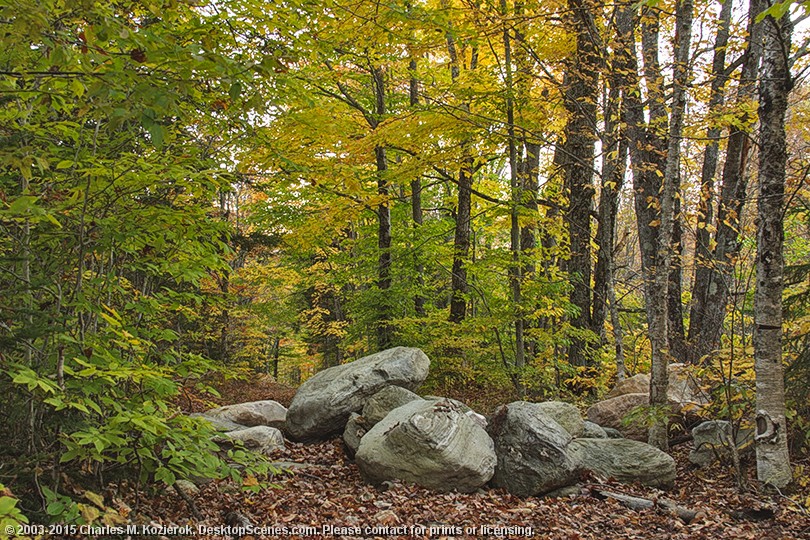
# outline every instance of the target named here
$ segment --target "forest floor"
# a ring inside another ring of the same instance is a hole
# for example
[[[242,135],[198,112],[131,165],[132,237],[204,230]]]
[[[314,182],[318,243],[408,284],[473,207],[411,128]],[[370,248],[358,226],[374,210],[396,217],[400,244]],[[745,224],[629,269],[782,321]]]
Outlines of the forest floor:
[[[792,499],[780,494],[768,494],[758,488],[750,460],[745,462],[750,488],[740,493],[728,466],[715,465],[703,471],[692,468],[687,459],[689,444],[680,445],[672,451],[677,463],[676,488],[663,492],[642,486],[618,484],[606,479],[584,478],[579,494],[558,498],[519,498],[498,490],[480,490],[473,494],[437,493],[411,485],[395,483],[382,492],[362,482],[356,465],[345,456],[340,438],[316,444],[287,443],[287,448],[276,457],[276,461],[308,464],[292,473],[280,473],[270,480],[273,485],[253,494],[230,482],[211,482],[201,487],[200,493],[185,501],[170,491],[150,496],[141,494],[137,504],[131,491],[122,500],[142,522],[181,526],[192,524],[197,538],[228,539],[232,530],[214,528],[250,524],[266,534],[242,535],[245,540],[253,538],[472,538],[623,539],[810,539],[810,514],[794,500],[805,501],[810,492],[793,493]],[[288,405],[294,390],[266,379],[248,383],[230,382],[220,386],[222,397],[215,400],[221,404],[271,398]],[[662,509],[630,510],[615,500],[598,496],[604,490],[655,500],[662,496],[699,513],[689,524]],[[205,403],[197,397],[187,396],[193,409],[204,409]],[[199,517],[193,519],[189,503],[193,505]],[[804,471],[810,470],[810,462],[804,462]]]

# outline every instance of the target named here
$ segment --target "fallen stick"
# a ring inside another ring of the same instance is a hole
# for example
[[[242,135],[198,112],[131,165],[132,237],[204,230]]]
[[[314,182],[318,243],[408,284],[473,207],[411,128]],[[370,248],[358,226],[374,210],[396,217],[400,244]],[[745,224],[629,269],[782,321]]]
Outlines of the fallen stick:
[[[627,507],[634,510],[641,510],[653,508],[660,508],[672,513],[678,517],[686,524],[691,523],[698,514],[698,512],[678,505],[676,502],[666,498],[661,498],[653,500],[628,495],[609,491],[593,487],[590,492],[596,493],[605,498],[610,498],[615,500]]]

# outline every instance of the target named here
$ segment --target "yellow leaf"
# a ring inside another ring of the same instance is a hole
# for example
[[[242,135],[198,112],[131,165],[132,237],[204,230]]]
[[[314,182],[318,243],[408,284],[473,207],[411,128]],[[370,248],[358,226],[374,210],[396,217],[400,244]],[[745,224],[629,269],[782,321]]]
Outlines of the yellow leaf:
[[[84,497],[101,509],[105,508],[103,496],[88,490],[84,492]]]
[[[101,515],[100,510],[92,506],[79,503],[78,507],[82,516],[87,523],[93,523]]]

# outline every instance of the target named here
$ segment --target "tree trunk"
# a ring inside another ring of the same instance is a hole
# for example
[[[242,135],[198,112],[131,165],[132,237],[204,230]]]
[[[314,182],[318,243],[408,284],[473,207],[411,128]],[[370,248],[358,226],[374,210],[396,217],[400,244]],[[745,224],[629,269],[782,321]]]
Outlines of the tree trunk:
[[[652,284],[653,289],[647,297],[650,326],[649,330],[652,352],[650,394],[650,405],[660,409],[649,432],[648,443],[666,451],[668,447],[668,417],[660,412],[666,410],[668,381],[667,368],[671,354],[668,339],[669,288],[671,271],[672,239],[676,191],[680,170],[680,147],[689,71],[688,64],[693,14],[692,0],[680,0],[676,6],[676,40],[674,46],[673,89],[666,161],[662,187],[659,200],[660,208],[660,222],[658,231],[656,264],[648,276],[647,282]]]
[[[594,271],[594,284],[592,330],[600,335],[604,344],[606,340],[604,328],[609,297],[608,291],[611,286],[616,223],[619,204],[619,196],[623,186],[628,150],[628,144],[621,125],[621,79],[618,73],[617,59],[614,59],[610,81],[610,87],[604,104],[604,135],[602,139],[602,181],[598,213],[599,217],[597,228],[597,260]],[[613,13],[618,11],[618,6]]]
[[[692,290],[692,302],[690,310],[689,345],[689,361],[694,362],[692,347],[694,338],[701,330],[712,256],[710,228],[713,224],[714,210],[714,184],[719,154],[719,140],[722,132],[719,127],[711,124],[706,133],[707,141],[701,173],[701,188],[698,206],[694,262],[694,280]],[[714,47],[709,104],[709,117],[719,112],[725,100],[724,85],[727,79],[725,74],[726,66],[726,49],[728,42],[733,0],[720,1],[721,9],[718,19]]]
[[[470,160],[465,159],[459,172],[458,189],[458,194],[455,225],[453,260],[451,282],[451,300],[449,321],[456,323],[460,322],[466,318],[467,304],[467,297],[469,289],[466,270],[466,260],[469,255],[471,228],[471,206],[472,172],[468,167]]]
[[[391,213],[389,199],[389,185],[386,173],[387,167],[386,149],[380,145],[374,148],[376,165],[378,194],[382,197],[377,209],[378,223],[378,249],[379,249],[377,286],[380,293],[379,310],[377,322],[377,346],[380,351],[388,348],[392,345],[391,309],[386,298],[392,282],[390,274],[392,258],[391,249]],[[382,68],[376,66],[372,71],[372,76],[375,99],[375,113],[377,121],[381,120],[386,111],[385,102],[385,92],[383,72]]]
[[[422,202],[421,198],[422,190],[421,178],[415,178],[410,182],[411,192],[411,209],[414,232],[414,237],[418,239],[419,235],[419,230],[423,223],[423,219]],[[420,250],[414,249],[414,271],[416,275],[416,285],[418,289],[414,295],[414,308],[417,316],[425,316],[425,299],[423,295],[424,281],[423,275],[424,271],[424,266],[421,261],[420,254]],[[419,85],[417,77],[417,59],[411,58],[409,65],[410,76],[409,91],[409,103],[412,109],[418,105],[418,91]]]
[[[466,317],[467,311],[467,298],[469,291],[469,286],[467,281],[466,262],[469,255],[471,240],[471,201],[474,166],[474,161],[470,153],[469,143],[465,141],[461,143],[462,149],[462,163],[459,171],[458,190],[451,283],[450,321],[456,323],[463,321]],[[446,35],[446,42],[450,61],[451,77],[453,81],[457,80],[460,74],[460,62],[455,40],[451,30]],[[475,70],[477,63],[477,51],[473,50],[469,70]],[[465,103],[460,108],[469,114],[469,104]]]
[[[696,271],[689,331],[689,361],[695,363],[719,347],[727,307],[730,297],[734,263],[740,249],[739,231],[747,188],[745,172],[750,152],[750,133],[745,127],[732,128],[729,136],[722,176],[722,187],[718,204],[715,237],[715,247],[707,264],[698,266]],[[748,44],[740,77],[737,102],[739,106],[754,100],[762,47],[762,24],[756,21],[765,4],[760,0],[751,0],[749,11]],[[742,110],[735,125],[744,126],[751,122],[748,113]]]
[[[598,99],[598,55],[593,33],[595,28],[592,7],[587,0],[569,0],[568,7],[572,15],[571,23],[576,30],[576,49],[565,92],[565,107],[570,116],[566,127],[565,156],[565,182],[569,197],[568,220],[571,253],[568,268],[574,285],[570,294],[570,302],[578,308],[578,313],[571,322],[576,329],[591,330],[591,219],[595,146],[596,106]],[[579,337],[573,337],[569,352],[569,362],[576,366],[585,366],[590,363],[585,354],[585,341]]]
[[[792,31],[789,11],[779,22],[770,15],[763,20],[764,43],[759,94],[760,143],[759,166],[758,228],[757,239],[754,347],[756,378],[756,436],[757,476],[760,481],[782,488],[792,481],[787,442],[783,365],[782,360],[782,302],[784,261],[783,257],[784,193],[787,158],[785,120],[789,94],[793,84],[788,63]]]

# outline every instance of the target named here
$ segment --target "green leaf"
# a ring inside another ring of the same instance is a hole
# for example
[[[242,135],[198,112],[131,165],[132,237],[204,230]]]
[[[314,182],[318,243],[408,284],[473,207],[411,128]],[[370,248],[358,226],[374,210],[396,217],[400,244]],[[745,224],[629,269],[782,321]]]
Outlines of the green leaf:
[[[242,86],[240,82],[236,82],[231,85],[229,91],[229,95],[232,101],[236,101],[240,96],[242,92]]]
[[[18,500],[14,498],[6,496],[2,496],[0,499],[0,516],[6,515],[11,513],[15,508],[18,502]]]

